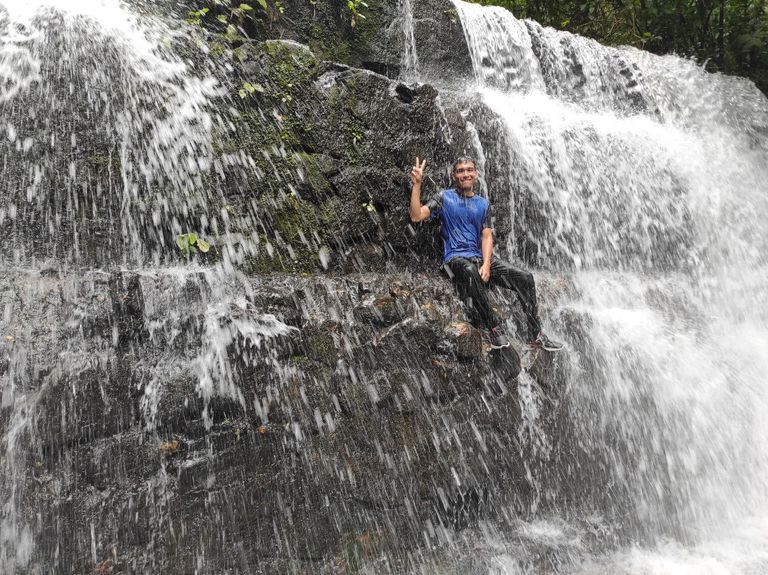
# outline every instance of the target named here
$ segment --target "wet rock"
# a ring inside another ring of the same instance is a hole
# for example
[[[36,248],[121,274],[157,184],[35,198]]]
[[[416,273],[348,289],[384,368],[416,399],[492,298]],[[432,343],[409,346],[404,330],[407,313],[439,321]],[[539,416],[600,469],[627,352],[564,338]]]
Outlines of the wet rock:
[[[483,351],[482,342],[482,337],[480,331],[467,322],[454,322],[445,328],[446,342],[450,350],[454,352],[459,359],[474,359],[480,357]]]
[[[372,243],[356,243],[345,251],[342,256],[344,263],[343,270],[347,273],[358,273],[382,271],[386,269],[386,266],[389,259],[385,249],[380,244]]]
[[[489,351],[489,359],[496,375],[503,381],[510,382],[515,380],[518,376],[522,368],[521,359],[517,351],[512,347]]]
[[[414,306],[412,300],[401,298],[397,298],[388,294],[368,299],[365,303],[354,310],[354,315],[359,322],[366,323],[378,327],[387,327],[404,320],[408,316],[413,314],[414,310]]]
[[[165,572],[182,572],[193,564],[173,559],[181,550],[204,542],[209,566],[232,568],[231,547],[219,545],[221,533],[239,543],[238,560],[261,565],[280,559],[287,545],[294,561],[322,564],[340,557],[353,562],[376,550],[414,550],[425,522],[458,529],[489,512],[482,504],[488,492],[506,505],[523,508],[530,489],[517,444],[520,413],[513,373],[496,365],[492,355],[482,353],[479,330],[467,324],[450,282],[441,276],[370,274],[337,277],[278,275],[255,278],[248,298],[218,299],[195,274],[175,279],[158,274],[126,274],[98,281],[59,276],[22,297],[52,302],[47,306],[25,304],[24,325],[36,326],[44,316],[50,328],[36,333],[56,342],[57,326],[66,326],[70,312],[96,296],[100,329],[71,330],[71,345],[101,352],[102,363],[51,352],[47,343],[34,353],[38,371],[29,370],[28,386],[40,388],[38,425],[30,439],[43,448],[25,496],[47,507],[40,521],[59,528],[39,531],[40,542],[60,540],[68,550],[56,559],[45,545],[39,547],[39,561],[77,572],[94,568],[90,548],[80,550],[75,541],[90,540],[94,522],[97,560],[112,560],[115,566],[160,565]],[[538,362],[529,372],[542,382],[560,378],[566,364]],[[301,326],[288,349],[276,329],[278,315]],[[162,317],[183,296],[193,311]],[[18,370],[20,360],[8,343],[8,369]],[[25,332],[13,332],[15,340],[28,345]],[[551,298],[562,292],[545,288]],[[440,346],[450,340],[451,352]]]
[[[472,77],[473,71],[471,58],[465,42],[461,21],[451,0],[425,0],[412,2],[417,55],[419,59],[419,70],[422,80],[439,85],[456,78],[465,78]]]
[[[327,321],[319,325],[309,326],[302,331],[303,343],[307,358],[318,361],[332,367],[336,365],[339,356],[341,325],[339,322],[331,321]]]
[[[144,305],[139,275],[133,274],[114,273],[110,278],[110,289],[114,315],[116,319],[116,334],[118,346],[127,347],[131,343],[146,337],[144,329]]]
[[[222,152],[232,153],[242,150],[250,154],[263,174],[275,174],[259,183],[260,203],[254,208],[250,195],[241,194],[250,184],[228,187],[226,202],[231,207],[230,228],[234,233],[251,234],[254,218],[261,222],[267,245],[247,256],[246,267],[253,272],[280,270],[312,271],[327,270],[383,271],[387,262],[427,243],[434,254],[436,227],[424,239],[408,225],[407,203],[410,184],[408,173],[416,156],[428,156],[441,181],[430,179],[425,183],[425,196],[445,184],[443,174],[455,155],[469,146],[460,110],[444,111],[435,88],[427,84],[406,88],[382,75],[367,70],[323,62],[311,51],[295,42],[271,41],[263,43],[251,42],[239,46],[235,65],[244,78],[264,89],[251,97],[255,108],[238,115],[235,138],[221,142]],[[377,244],[384,253],[383,258],[368,260],[356,254],[357,244]],[[273,118],[267,118],[257,110],[274,109]]]

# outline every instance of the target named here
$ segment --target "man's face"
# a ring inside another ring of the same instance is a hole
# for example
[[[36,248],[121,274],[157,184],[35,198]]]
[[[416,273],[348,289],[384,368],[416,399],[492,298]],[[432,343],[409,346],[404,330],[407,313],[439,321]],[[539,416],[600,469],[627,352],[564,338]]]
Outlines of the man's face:
[[[474,163],[470,161],[457,164],[454,169],[453,176],[456,184],[457,190],[463,193],[469,192],[472,190],[477,179],[477,174]]]

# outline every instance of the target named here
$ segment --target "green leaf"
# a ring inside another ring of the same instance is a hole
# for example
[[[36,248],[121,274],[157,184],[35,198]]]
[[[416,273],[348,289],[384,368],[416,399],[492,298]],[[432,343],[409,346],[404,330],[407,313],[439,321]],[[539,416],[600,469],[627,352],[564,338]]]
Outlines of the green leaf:
[[[234,42],[240,40],[240,35],[236,27],[230,24],[227,27],[225,34],[225,38],[229,41]]]
[[[196,244],[198,249],[203,253],[207,253],[208,252],[210,248],[210,244],[205,241],[201,239],[198,239]]]
[[[197,237],[195,233],[190,233],[188,234],[187,235],[188,239],[188,243],[190,246],[194,246],[197,241]]]
[[[243,87],[247,92],[251,94],[255,91],[256,91],[255,87],[249,82],[243,82]]]
[[[267,1],[265,0],[258,0],[259,4],[262,8],[264,11],[268,11],[269,7],[268,9]]]
[[[177,246],[178,246],[180,250],[185,251],[187,250],[189,243],[187,234],[182,234],[178,236],[177,236],[176,240]]]
[[[248,94],[247,94],[246,90],[241,88],[238,93],[241,98],[242,99],[246,98]]]
[[[228,19],[227,16],[223,15],[219,15],[218,17],[217,15],[217,20],[218,20],[223,23],[227,23]]]
[[[245,11],[249,11],[254,9],[250,6],[251,5],[246,4],[240,4],[239,7],[240,10]]]

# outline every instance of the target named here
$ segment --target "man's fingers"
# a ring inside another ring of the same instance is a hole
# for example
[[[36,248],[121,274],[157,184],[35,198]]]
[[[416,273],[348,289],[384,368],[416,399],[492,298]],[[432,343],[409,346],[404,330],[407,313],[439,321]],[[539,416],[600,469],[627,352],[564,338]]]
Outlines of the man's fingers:
[[[420,167],[423,170],[425,168],[426,164],[426,159],[424,159]]]

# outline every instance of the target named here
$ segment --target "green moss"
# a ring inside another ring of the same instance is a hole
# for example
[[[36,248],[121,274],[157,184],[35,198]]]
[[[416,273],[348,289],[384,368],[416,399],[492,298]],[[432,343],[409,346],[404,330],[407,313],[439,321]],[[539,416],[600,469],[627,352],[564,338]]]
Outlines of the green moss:
[[[312,52],[305,48],[278,41],[268,41],[263,44],[264,52],[270,57],[270,64],[266,74],[275,84],[287,92],[291,92],[295,86],[305,85],[316,77],[319,67],[319,62]]]
[[[315,273],[324,271],[316,251],[305,248],[294,249],[294,257],[290,257],[285,251],[276,250],[273,256],[269,256],[266,250],[254,256],[249,256],[245,261],[243,267],[244,272],[251,275],[266,274],[276,272],[302,272]]]
[[[276,229],[284,240],[292,244],[302,243],[301,234],[308,239],[312,236],[312,232],[316,232],[322,241],[328,239],[338,222],[338,215],[335,209],[335,202],[331,201],[325,202],[319,206],[308,201],[303,201],[290,195],[284,208],[272,212]]]
[[[345,142],[345,151],[350,165],[358,165],[361,159],[361,155],[358,146],[365,139],[366,127],[364,121],[355,114],[358,101],[356,95],[354,78],[350,78],[347,82],[347,89],[343,90],[337,86],[333,86],[329,92],[328,99],[329,114],[336,119],[338,133],[343,134]]]
[[[226,52],[226,46],[220,42],[213,41],[208,44],[209,50],[209,56],[213,58],[218,58],[223,56]]]
[[[322,172],[319,167],[316,159],[314,155],[303,152],[298,152],[295,157],[298,161],[298,165],[304,172],[306,180],[314,196],[320,198],[328,197],[333,191],[333,187],[331,183]]]
[[[333,367],[336,363],[337,355],[336,345],[332,336],[327,333],[323,333],[307,338],[306,343],[307,354],[309,358]]]
[[[318,55],[321,60],[337,62],[352,65],[352,50],[347,40],[341,39],[331,27],[315,24],[310,28],[308,45],[313,52]]]
[[[349,206],[340,206],[335,188],[318,162],[317,156],[309,151],[321,146],[315,143],[315,131],[318,141],[324,141],[319,126],[342,136],[343,145],[335,147],[336,153],[343,152],[346,166],[362,163],[362,154],[359,148],[367,133],[365,118],[361,119],[354,75],[346,79],[346,86],[331,88],[327,115],[323,115],[321,123],[313,124],[313,84],[319,73],[319,61],[306,47],[279,41],[267,41],[262,43],[247,43],[234,50],[233,57],[243,62],[258,59],[261,75],[253,80],[265,88],[249,96],[257,105],[234,120],[236,127],[235,133],[225,132],[215,139],[216,152],[221,154],[248,153],[264,176],[251,185],[252,193],[246,192],[235,198],[227,198],[227,204],[237,204],[239,217],[232,220],[245,226],[254,219],[248,215],[255,210],[257,219],[265,225],[263,248],[245,261],[245,271],[252,273],[267,273],[273,271],[322,271],[323,267],[318,252],[321,246],[334,245],[336,232],[348,225],[341,213],[349,212]],[[273,247],[271,256],[266,248],[267,240]],[[250,205],[255,197],[258,206]],[[252,229],[235,230],[249,233]],[[257,110],[271,111],[263,114]]]
[[[386,24],[383,17],[383,10],[379,1],[374,0],[370,0],[366,9],[364,12],[365,18],[358,20],[357,24],[354,28],[353,38],[351,48],[354,53],[363,55],[371,53],[371,44],[373,39]]]
[[[118,154],[101,151],[90,155],[85,158],[85,165],[96,172],[102,172],[110,169],[114,171],[119,171],[121,162]]]

